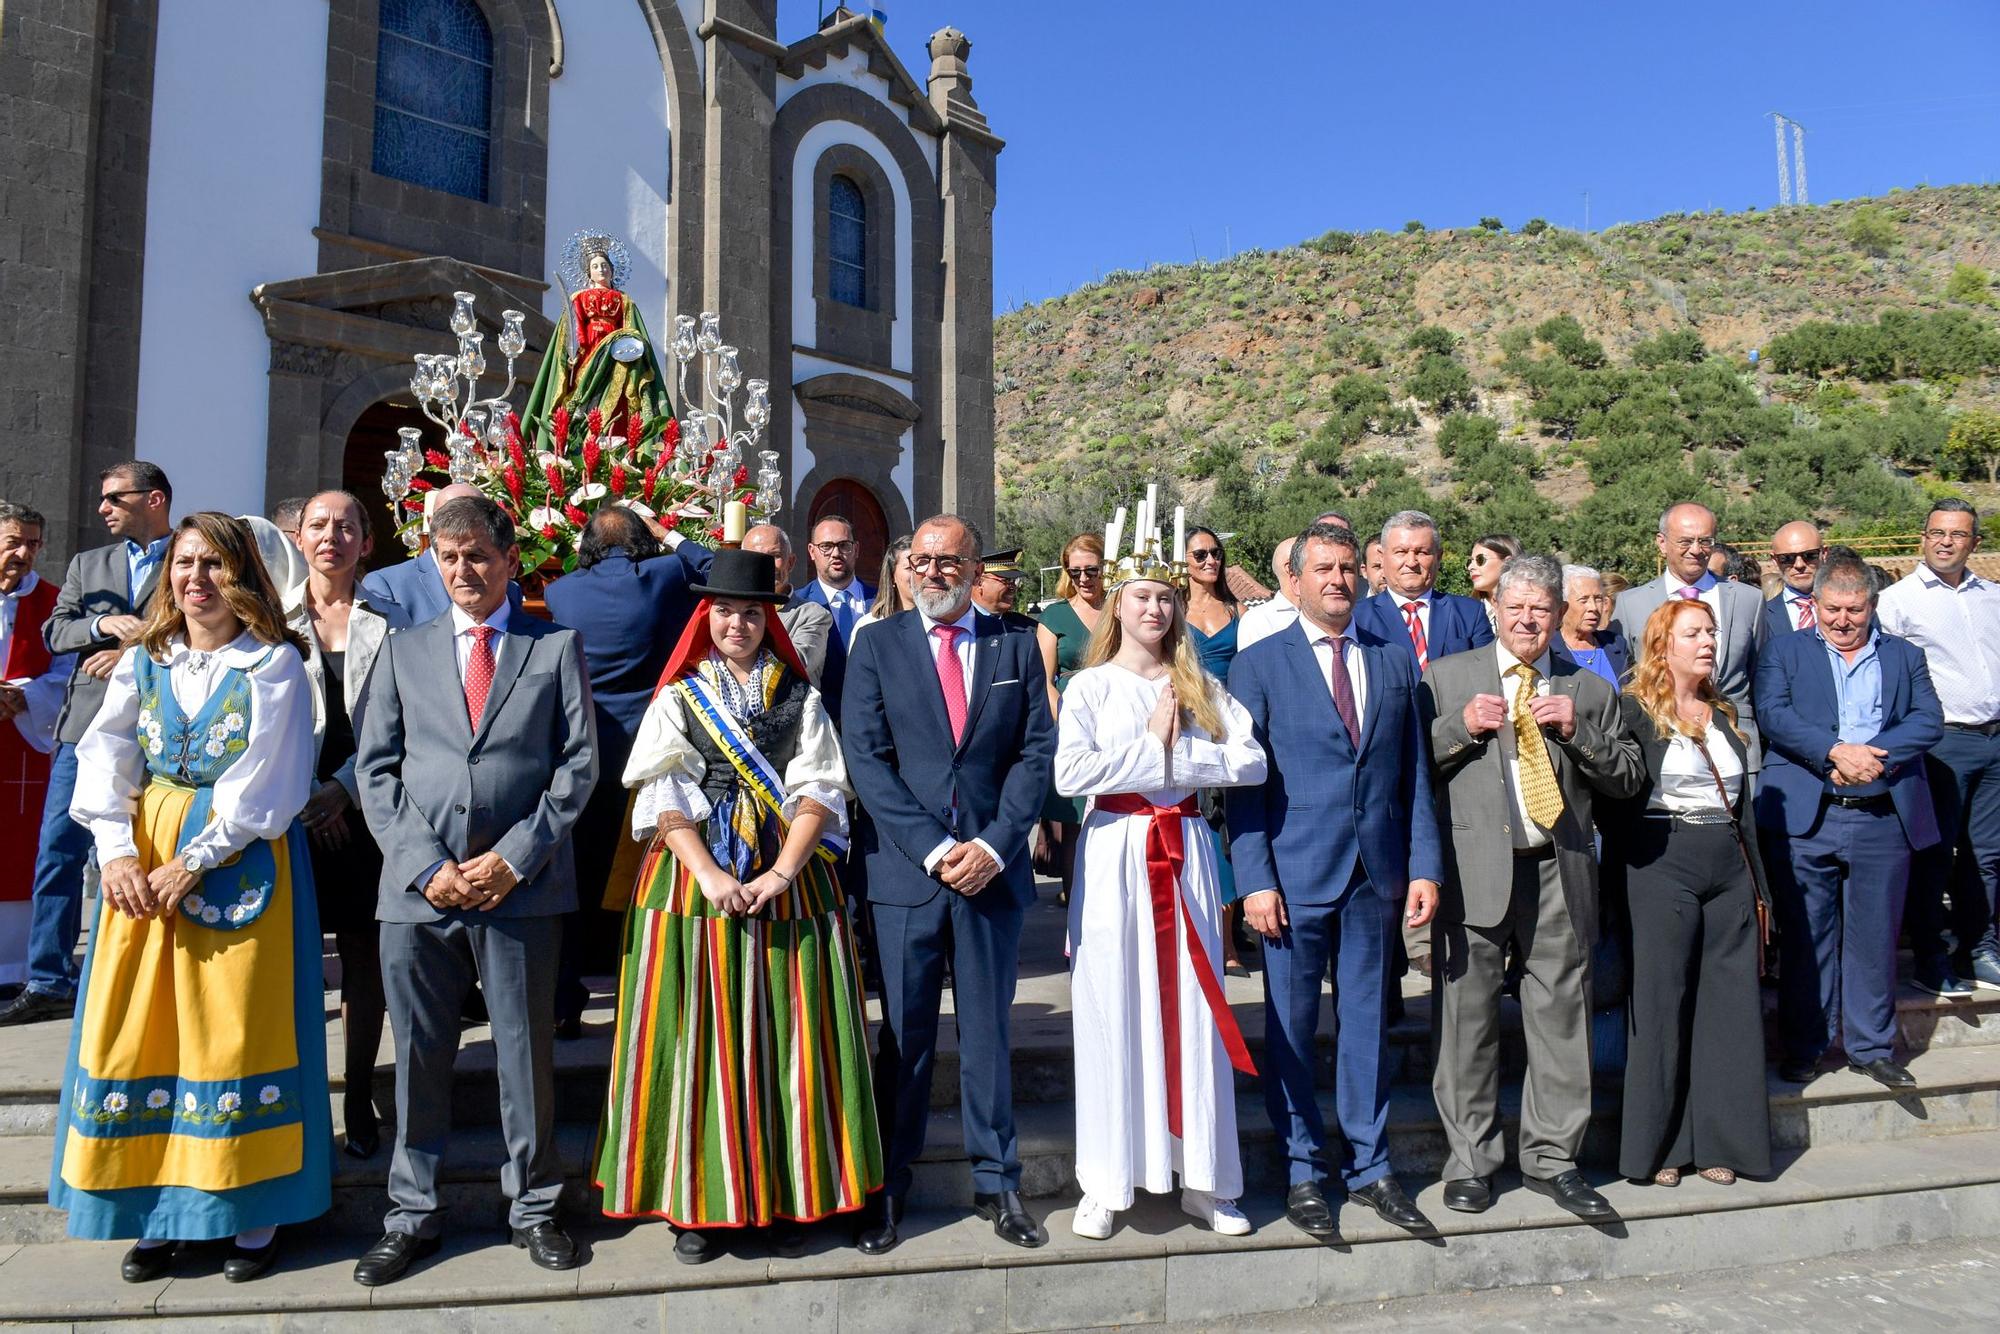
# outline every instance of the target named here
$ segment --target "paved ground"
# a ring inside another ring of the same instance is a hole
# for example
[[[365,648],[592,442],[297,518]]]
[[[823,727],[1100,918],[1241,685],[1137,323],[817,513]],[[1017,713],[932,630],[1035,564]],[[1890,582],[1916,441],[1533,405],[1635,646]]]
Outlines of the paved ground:
[[[1897,1334],[1964,1334],[1993,1327],[2000,1308],[2000,1239],[1932,1243],[1781,1265],[1669,1277],[1516,1289],[1443,1298],[1412,1298],[1370,1306],[1330,1308],[1204,1324],[1200,1329],[1256,1334],[1316,1334],[1334,1327],[1351,1334],[1379,1331],[1520,1332],[1524,1334],[1615,1328],[1668,1331],[1882,1331]],[[1194,1325],[1173,1325],[1171,1334],[1193,1334]]]

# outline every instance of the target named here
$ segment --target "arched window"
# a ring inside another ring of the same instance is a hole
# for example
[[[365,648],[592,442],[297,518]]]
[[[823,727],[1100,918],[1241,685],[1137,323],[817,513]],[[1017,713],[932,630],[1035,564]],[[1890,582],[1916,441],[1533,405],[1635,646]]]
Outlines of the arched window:
[[[474,0],[380,0],[373,166],[375,173],[481,201],[488,195],[493,67],[492,31]]]
[[[835,301],[861,308],[867,307],[866,202],[860,187],[849,177],[837,174],[829,177],[828,194],[829,296]]]

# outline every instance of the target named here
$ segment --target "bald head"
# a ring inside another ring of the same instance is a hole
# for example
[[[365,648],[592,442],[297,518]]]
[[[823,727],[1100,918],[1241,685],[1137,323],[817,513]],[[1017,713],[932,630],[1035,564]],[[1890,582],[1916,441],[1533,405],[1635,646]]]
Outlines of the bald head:
[[[1292,578],[1290,568],[1290,554],[1296,541],[1296,537],[1289,537],[1280,541],[1274,548],[1272,556],[1272,567],[1278,596],[1288,602],[1295,602],[1292,592]]]
[[[793,550],[788,536],[783,529],[773,524],[757,524],[746,530],[741,544],[742,550],[771,556],[776,560],[778,585],[781,591],[789,590],[789,577],[794,559]]]
[[[424,520],[426,532],[429,528],[432,516],[446,504],[453,500],[464,498],[481,498],[484,494],[475,486],[465,483],[451,483],[427,494],[424,510]]]
[[[1793,521],[1776,530],[1771,543],[1773,560],[1788,587],[1801,596],[1811,595],[1824,544],[1824,540],[1817,526],[1809,521]]]
[[[1695,584],[1706,574],[1709,559],[1714,549],[1717,533],[1716,517],[1707,507],[1691,502],[1674,505],[1662,515],[1656,540],[1665,568],[1683,584]]]

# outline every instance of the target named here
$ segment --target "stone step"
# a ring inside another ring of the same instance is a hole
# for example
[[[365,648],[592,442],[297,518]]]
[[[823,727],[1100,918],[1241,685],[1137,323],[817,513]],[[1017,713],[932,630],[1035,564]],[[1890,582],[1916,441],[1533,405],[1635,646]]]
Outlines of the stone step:
[[[1770,1079],[1773,1143],[1783,1149],[1883,1142],[2000,1130],[2000,1049],[1944,1048],[1911,1059],[1919,1087],[1901,1096],[1847,1070],[1824,1074],[1805,1087]],[[51,1137],[0,1137],[0,1242],[48,1241],[63,1235],[62,1215],[45,1202],[53,1145]],[[458,1217],[498,1226],[506,1207],[497,1181],[505,1150],[497,1126],[473,1125],[455,1131],[441,1173],[443,1199]],[[1042,1200],[1074,1193],[1074,1107],[1042,1102],[1016,1108],[1023,1194]],[[1444,1131],[1428,1088],[1403,1086],[1393,1090],[1389,1114],[1389,1156],[1397,1171],[1418,1178],[1436,1177],[1447,1157]],[[933,1110],[911,1197],[914,1207],[967,1207],[972,1199],[958,1108]],[[334,1208],[318,1227],[359,1236],[380,1228],[390,1144],[384,1146],[367,1162],[335,1154]],[[1239,1095],[1236,1108],[1246,1181],[1251,1190],[1282,1191],[1285,1167],[1260,1094]],[[565,1203],[586,1214],[596,1214],[600,1195],[589,1179],[595,1124],[559,1123],[558,1147],[566,1182]],[[1608,1170],[1616,1164],[1620,1104],[1615,1087],[1600,1086],[1582,1156],[1585,1165]],[[1504,1084],[1500,1103],[1509,1155],[1514,1149],[1520,1085]],[[1336,1125],[1331,1095],[1321,1096],[1321,1112],[1329,1127]]]
[[[1070,1200],[1044,1210],[1051,1242],[1034,1252],[1008,1247],[961,1211],[914,1210],[905,1222],[905,1243],[885,1257],[860,1257],[839,1220],[811,1229],[808,1254],[792,1261],[771,1256],[753,1234],[730,1237],[725,1255],[699,1268],[671,1263],[669,1230],[656,1224],[576,1220],[587,1263],[559,1274],[535,1269],[494,1230],[459,1218],[442,1254],[390,1287],[364,1290],[349,1277],[364,1240],[309,1227],[290,1228],[278,1271],[250,1285],[221,1280],[219,1247],[182,1258],[177,1275],[135,1286],[115,1280],[122,1241],[0,1245],[0,1319],[73,1322],[154,1318],[198,1318],[205,1334],[311,1326],[402,1334],[416,1319],[478,1329],[651,1328],[739,1331],[864,1329],[873,1334],[986,1334],[1182,1322],[1205,1326],[1259,1314],[1320,1309],[1330,1324],[1350,1304],[1490,1288],[1699,1273],[1756,1262],[1773,1264],[1918,1242],[2000,1235],[2000,1131],[1865,1145],[1820,1145],[1780,1153],[1773,1180],[1719,1188],[1693,1179],[1674,1191],[1613,1181],[1602,1188],[1621,1215],[1616,1222],[1587,1226],[1505,1179],[1492,1210],[1472,1217],[1445,1211],[1434,1183],[1416,1195],[1439,1229],[1436,1236],[1409,1236],[1350,1202],[1339,1207],[1340,1239],[1317,1244],[1285,1224],[1278,1196],[1252,1193],[1243,1203],[1258,1231],[1247,1238],[1220,1238],[1190,1223],[1169,1199],[1145,1197],[1107,1241],[1086,1241],[1069,1233]]]

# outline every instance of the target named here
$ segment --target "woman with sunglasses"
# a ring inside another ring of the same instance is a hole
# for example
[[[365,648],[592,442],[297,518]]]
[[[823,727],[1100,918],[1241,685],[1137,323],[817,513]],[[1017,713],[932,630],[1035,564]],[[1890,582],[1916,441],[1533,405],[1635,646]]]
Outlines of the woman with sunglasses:
[[[1490,625],[1497,627],[1497,609],[1494,599],[1501,567],[1505,561],[1520,554],[1523,549],[1519,541],[1510,535],[1496,533],[1483,536],[1475,541],[1467,565],[1467,571],[1474,595],[1481,603]]]
[[[1061,694],[1069,678],[1081,669],[1088,644],[1105,603],[1103,538],[1094,532],[1075,535],[1063,547],[1057,599],[1042,611],[1037,636],[1049,687],[1051,712],[1059,715]],[[1082,815],[1082,801],[1061,796],[1051,784],[1042,815],[1041,841],[1045,846],[1062,886],[1061,901],[1068,903],[1074,872],[1078,830]]]

